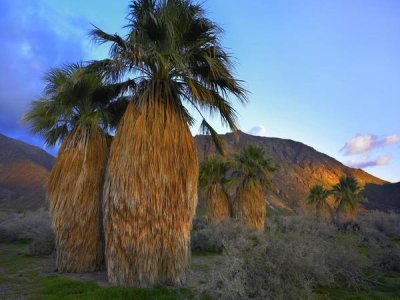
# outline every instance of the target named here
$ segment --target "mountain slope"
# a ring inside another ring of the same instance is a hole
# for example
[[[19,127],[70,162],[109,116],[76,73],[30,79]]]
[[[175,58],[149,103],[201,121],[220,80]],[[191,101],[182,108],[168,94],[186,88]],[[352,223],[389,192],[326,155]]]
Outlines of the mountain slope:
[[[45,206],[45,193],[44,186],[49,173],[54,163],[54,157],[43,150],[39,148],[5,136],[0,133],[0,209],[13,209],[30,210]]]
[[[359,169],[349,168],[338,161],[302,143],[285,139],[261,137],[250,135],[240,132],[237,137],[230,133],[221,136],[224,141],[228,153],[238,152],[243,147],[250,144],[255,144],[262,147],[265,151],[266,155],[274,160],[279,165],[280,170],[272,175],[272,184],[267,195],[267,200],[271,207],[281,208],[297,212],[303,212],[306,208],[306,200],[310,187],[318,183],[328,187],[338,182],[339,178],[343,175],[354,175],[362,184],[371,183],[379,185],[386,183],[386,182]],[[207,155],[215,155],[217,152],[209,136],[202,136],[200,135],[195,137],[200,159]]]
[[[280,167],[279,171],[272,175],[272,184],[267,194],[267,200],[271,207],[300,213],[306,209],[306,197],[311,186],[319,182],[326,186],[330,186],[336,183],[342,175],[353,174],[362,184],[367,184],[365,193],[370,198],[366,205],[370,208],[385,209],[395,209],[400,210],[399,185],[390,184],[361,170],[347,167],[336,160],[302,143],[284,139],[260,137],[240,133],[236,139],[233,134],[227,134],[222,136],[227,148],[228,153],[237,152],[243,147],[252,143],[263,147],[267,155],[273,159]],[[31,210],[46,206],[44,185],[55,160],[53,156],[39,148],[5,136],[0,134],[0,209],[10,209]],[[215,155],[217,151],[209,136],[195,136],[200,159],[207,155]]]
[[[380,185],[372,184],[368,184],[365,186],[364,195],[368,198],[368,202],[365,203],[365,206],[372,209],[379,209],[389,211],[391,210],[400,212],[400,182],[398,183]]]

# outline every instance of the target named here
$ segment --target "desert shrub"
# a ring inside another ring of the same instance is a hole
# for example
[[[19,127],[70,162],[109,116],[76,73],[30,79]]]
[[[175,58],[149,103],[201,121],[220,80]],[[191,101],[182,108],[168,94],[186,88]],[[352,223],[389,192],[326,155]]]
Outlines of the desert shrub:
[[[366,228],[370,230],[375,230],[380,232],[389,237],[400,237],[400,215],[393,212],[387,213],[379,211],[368,211],[358,217],[358,222],[360,225],[361,229]]]
[[[47,211],[43,210],[36,211],[23,214],[17,214],[0,223],[0,242],[13,242],[24,239],[32,241],[28,251],[31,255],[49,255],[54,249],[54,234],[51,225],[50,217]]]
[[[199,226],[195,227],[192,233],[191,242],[191,247],[192,251],[207,252],[222,252],[227,241],[237,240],[244,236],[248,236],[250,238],[254,235],[252,230],[250,230],[242,226],[237,222],[228,219],[221,222],[217,224],[205,223],[204,222]]]
[[[192,230],[194,231],[198,231],[204,229],[208,226],[209,226],[209,222],[207,217],[204,216],[198,217],[197,216],[193,218],[192,226]]]
[[[42,226],[37,229],[36,232],[35,236],[32,238],[32,242],[29,246],[28,252],[30,255],[37,256],[46,256],[52,254],[55,249],[55,238],[54,233],[51,227],[49,226]]]
[[[357,232],[361,239],[360,246],[377,249],[384,247],[387,247],[390,243],[390,242],[387,236],[382,232],[373,227],[365,226],[367,224],[364,224],[359,227],[361,228],[359,232]]]
[[[400,273],[400,246],[396,245],[395,246],[384,248],[379,254],[374,257],[374,262],[376,267],[383,271],[395,272]]]
[[[338,231],[335,226],[310,218],[298,217],[281,217],[267,222],[265,233],[249,233],[242,229],[239,234],[232,236],[229,232],[233,230],[225,224],[218,235],[222,237],[222,246],[224,253],[224,260],[220,268],[212,274],[213,278],[205,289],[205,293],[214,299],[306,299],[311,297],[312,289],[318,286],[332,286],[343,284],[353,287],[362,285],[364,281],[363,269],[368,263],[357,251],[360,237]],[[240,225],[234,224],[236,232]],[[229,231],[225,235],[224,230]]]

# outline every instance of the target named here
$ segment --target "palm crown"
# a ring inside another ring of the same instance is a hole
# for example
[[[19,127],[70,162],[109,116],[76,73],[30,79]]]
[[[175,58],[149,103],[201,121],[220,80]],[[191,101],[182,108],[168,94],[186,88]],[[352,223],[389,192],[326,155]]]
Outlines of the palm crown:
[[[259,185],[266,185],[270,183],[269,178],[270,173],[278,169],[276,165],[269,159],[265,157],[264,151],[261,147],[250,145],[241,150],[239,154],[236,154],[231,162],[231,165],[233,172],[232,174],[233,180],[239,180],[243,183]]]
[[[310,193],[308,197],[308,201],[312,204],[315,204],[317,207],[318,208],[322,206],[324,204],[331,193],[330,191],[325,189],[323,186],[318,184],[318,185],[313,186],[310,190]]]
[[[201,131],[206,134],[211,134],[220,151],[222,146],[217,134],[203,116],[203,112],[207,111],[212,114],[218,111],[223,122],[233,131],[237,129],[236,115],[235,111],[228,100],[228,96],[233,94],[242,102],[246,102],[246,91],[232,74],[230,58],[220,45],[219,37],[221,30],[218,26],[206,18],[201,6],[186,0],[136,0],[131,3],[126,27],[129,31],[128,35],[124,38],[116,34],[108,34],[96,27],[90,32],[93,38],[98,44],[111,43],[109,59],[92,62],[89,67],[90,70],[104,74],[110,82],[122,82],[127,78],[132,78],[126,86],[134,95],[131,100],[138,107],[148,105],[150,101],[164,101],[173,107],[177,114],[181,114],[190,126],[195,120],[185,107],[192,107],[202,116]]]
[[[199,186],[206,190],[213,185],[218,184],[224,185],[226,179],[226,174],[228,170],[228,166],[227,163],[217,158],[211,157],[207,157],[200,163],[199,182]]]
[[[105,85],[102,78],[95,74],[88,74],[83,66],[79,64],[75,64],[57,68],[52,70],[46,74],[45,79],[46,84],[43,97],[33,102],[30,111],[25,114],[24,121],[29,122],[33,133],[39,133],[44,139],[47,145],[52,146],[61,141],[73,130],[79,128],[87,130],[99,128],[106,132],[116,126],[126,106],[126,101],[124,97],[120,98],[119,101],[110,101],[118,96],[124,88],[122,85]]]
[[[339,183],[335,185],[332,189],[332,191],[336,199],[338,205],[346,209],[354,210],[357,206],[359,201],[362,200],[361,191],[362,191],[362,187],[354,176],[341,177]]]

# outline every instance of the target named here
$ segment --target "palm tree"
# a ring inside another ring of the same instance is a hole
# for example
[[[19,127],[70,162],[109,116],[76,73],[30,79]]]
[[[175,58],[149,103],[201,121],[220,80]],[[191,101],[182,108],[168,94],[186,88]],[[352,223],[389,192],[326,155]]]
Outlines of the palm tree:
[[[265,158],[264,150],[260,147],[253,145],[249,145],[241,150],[240,153],[235,155],[231,163],[233,171],[232,174],[232,181],[237,184],[235,200],[234,216],[247,226],[262,231],[264,230],[264,224],[266,213],[266,203],[264,198],[263,187],[267,186],[270,183],[269,178],[270,173],[278,169],[277,168],[270,159]]]
[[[340,222],[354,222],[356,218],[357,212],[359,208],[359,201],[363,199],[361,192],[363,189],[355,177],[351,175],[341,177],[339,183],[332,187],[332,192],[336,200],[337,210],[337,216]]]
[[[313,205],[315,205],[316,209],[317,217],[321,217],[322,215],[322,211],[328,211],[329,213],[330,218],[332,218],[332,209],[328,202],[328,198],[331,194],[331,191],[325,189],[322,185],[318,184],[316,185],[315,185],[310,189],[310,193],[308,197],[308,202]]]
[[[206,214],[212,223],[217,223],[231,216],[231,209],[228,195],[224,187],[226,180],[226,174],[228,170],[228,164],[223,160],[213,157],[207,157],[200,163],[199,184],[203,190],[206,198]]]
[[[55,231],[57,254],[57,267],[59,272],[83,272],[94,271],[102,265],[103,259],[101,236],[101,222],[100,199],[102,188],[104,170],[109,151],[110,139],[106,133],[110,126],[118,121],[115,117],[120,109],[117,107],[123,106],[123,101],[113,104],[108,101],[112,96],[119,93],[118,88],[104,86],[101,78],[93,74],[86,74],[82,65],[70,65],[50,71],[45,78],[46,85],[43,98],[33,102],[30,111],[24,116],[24,120],[30,123],[32,133],[40,133],[49,147],[61,142],[56,162],[50,174],[48,181],[47,192],[52,218],[52,224]]]
[[[109,59],[92,62],[89,69],[104,74],[110,82],[120,82],[131,77],[133,94],[111,146],[110,157],[106,173],[104,191],[104,205],[105,251],[109,281],[122,286],[151,286],[157,284],[182,284],[185,280],[185,273],[190,256],[189,248],[191,224],[197,201],[198,163],[196,147],[189,127],[194,120],[188,109],[192,107],[202,117],[201,128],[203,133],[211,134],[221,150],[221,144],[217,134],[203,116],[203,112],[218,113],[231,130],[237,130],[235,112],[227,98],[231,94],[244,103],[246,94],[239,81],[233,77],[229,55],[222,49],[219,39],[221,29],[207,18],[201,6],[186,0],[135,0],[130,3],[127,27],[130,32],[124,38],[116,34],[108,34],[98,28],[92,31],[93,39],[99,43],[111,43]]]

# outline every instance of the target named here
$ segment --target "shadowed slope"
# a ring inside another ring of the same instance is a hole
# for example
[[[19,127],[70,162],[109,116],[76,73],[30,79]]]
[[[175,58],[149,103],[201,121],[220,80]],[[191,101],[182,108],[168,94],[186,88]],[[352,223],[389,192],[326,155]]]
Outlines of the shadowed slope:
[[[16,140],[0,134],[0,209],[9,209],[13,210],[17,209],[32,210],[47,206],[45,199],[45,193],[44,186],[50,171],[54,163],[54,157],[38,147],[32,146],[21,141]]]
[[[393,210],[399,212],[400,212],[400,182],[397,183],[380,185],[376,184],[367,184],[364,189],[363,194],[367,197],[368,201],[364,204],[367,208],[384,210],[387,211]]]

